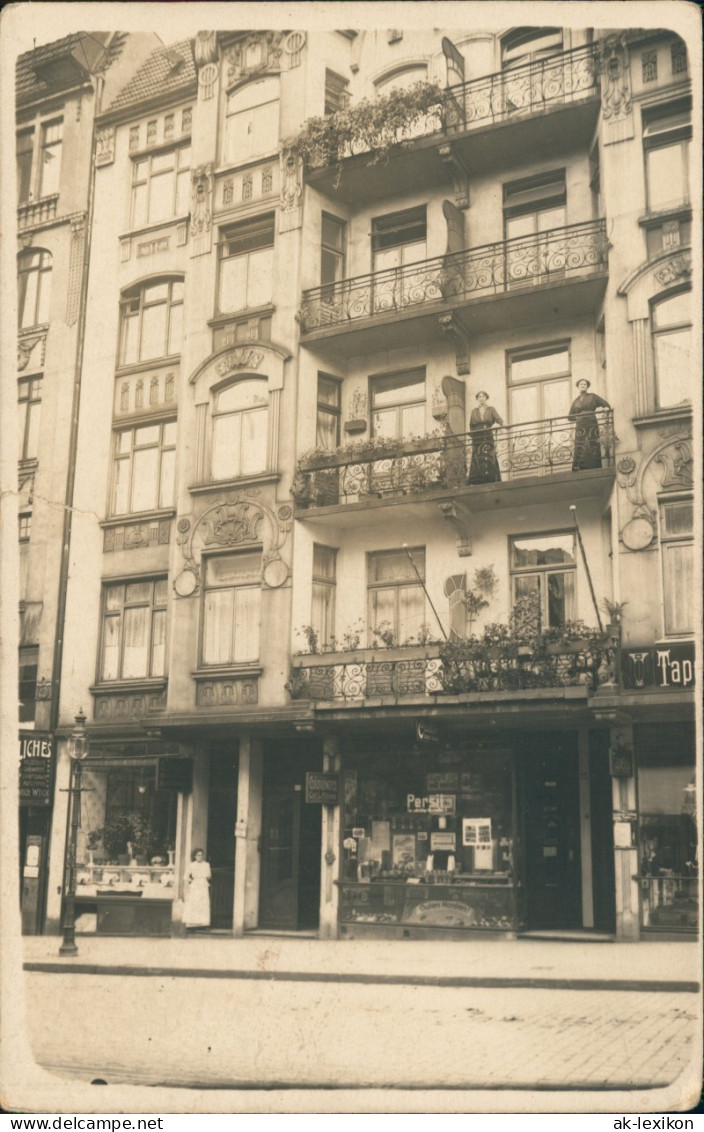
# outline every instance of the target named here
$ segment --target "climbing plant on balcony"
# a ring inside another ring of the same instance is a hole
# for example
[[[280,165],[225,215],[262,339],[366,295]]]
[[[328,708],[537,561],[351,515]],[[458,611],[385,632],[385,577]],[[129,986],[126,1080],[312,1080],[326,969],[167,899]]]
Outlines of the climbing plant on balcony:
[[[301,157],[307,167],[313,169],[332,165],[351,155],[366,152],[370,154],[370,165],[385,160],[394,147],[410,144],[426,117],[430,119],[428,123],[428,132],[439,128],[442,91],[436,84],[421,81],[404,90],[396,89],[374,99],[364,99],[324,117],[309,118],[297,135],[286,142],[286,147]]]

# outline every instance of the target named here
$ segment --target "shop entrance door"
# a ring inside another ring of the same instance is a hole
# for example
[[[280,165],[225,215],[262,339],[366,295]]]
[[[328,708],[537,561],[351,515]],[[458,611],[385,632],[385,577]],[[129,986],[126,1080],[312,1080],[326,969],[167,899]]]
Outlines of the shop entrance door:
[[[234,833],[237,809],[237,792],[238,758],[237,751],[226,747],[211,750],[209,789],[207,858],[211,867],[211,927],[215,929],[231,929],[233,921],[235,842]]]
[[[263,805],[261,847],[260,926],[282,930],[297,930],[318,927],[319,918],[321,831],[321,806],[305,803],[305,770],[315,770],[319,761],[304,753],[296,754],[289,760],[265,751]]]
[[[578,766],[576,734],[543,734],[532,738],[525,745],[522,759],[523,831],[527,923],[529,928],[566,929],[581,927],[581,881]]]

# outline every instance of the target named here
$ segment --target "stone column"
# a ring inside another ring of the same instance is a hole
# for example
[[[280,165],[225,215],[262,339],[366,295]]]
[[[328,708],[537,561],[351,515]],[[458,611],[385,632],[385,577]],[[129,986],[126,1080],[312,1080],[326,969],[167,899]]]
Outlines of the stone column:
[[[260,843],[262,824],[263,758],[261,742],[248,735],[240,737],[237,818],[235,830],[236,844],[232,935],[240,938],[246,930],[258,927],[260,870]]]
[[[616,933],[619,940],[637,940],[640,934],[639,921],[638,882],[632,878],[638,873],[638,853],[636,839],[636,791],[632,723],[618,723],[611,728],[610,741],[612,768],[620,771],[619,776],[612,776],[612,793],[614,832],[614,858],[616,917]],[[630,768],[630,774],[624,773]]]
[[[338,939],[338,909],[339,891],[335,881],[339,879],[340,869],[341,811],[345,799],[341,798],[338,806],[322,805],[321,881],[319,938],[324,939]],[[323,744],[323,771],[330,773],[340,773],[341,765],[338,738],[331,736],[325,738]]]

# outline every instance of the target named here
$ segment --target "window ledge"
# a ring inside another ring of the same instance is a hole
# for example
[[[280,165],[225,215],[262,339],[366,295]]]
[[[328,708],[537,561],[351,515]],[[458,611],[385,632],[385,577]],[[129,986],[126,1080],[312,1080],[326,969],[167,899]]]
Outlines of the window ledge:
[[[661,425],[670,421],[689,420],[692,418],[692,404],[689,402],[680,406],[659,410],[655,410],[651,413],[640,417],[633,417],[633,424],[636,429],[657,425]]]
[[[37,457],[21,459],[18,460],[18,469],[22,472],[29,472],[37,469],[38,465],[38,459]]]
[[[123,516],[110,517],[99,522],[99,526],[104,529],[113,527],[159,520],[173,519],[176,515],[176,508],[169,508],[167,509],[159,509],[136,513],[129,513]]]
[[[638,218],[638,224],[645,229],[652,229],[660,226],[665,222],[672,220],[680,220],[684,221],[691,220],[692,216],[692,208],[689,203],[685,202],[677,206],[659,211],[648,211]]]
[[[243,170],[260,165],[277,161],[282,150],[280,145],[270,152],[248,159],[247,161],[230,163],[218,166],[215,172],[216,176],[224,175],[234,172]]]
[[[162,367],[178,365],[180,361],[180,353],[178,354],[170,355],[120,366],[118,365],[115,370],[116,377],[147,371]]]
[[[122,233],[118,237],[119,240],[124,240],[150,234],[156,231],[176,225],[187,223],[189,219],[189,213],[188,213],[164,220],[142,227],[128,230]]]
[[[192,144],[192,134],[188,132],[167,141],[162,141],[142,148],[129,151],[128,155],[131,161],[138,160],[152,155],[160,151],[165,152],[184,146]],[[184,106],[193,100],[191,99],[183,99]]]
[[[21,340],[26,337],[39,335],[49,331],[49,322],[38,324],[36,324],[18,329],[18,338]]]
[[[111,682],[100,682],[89,687],[89,692],[95,696],[134,691],[140,692],[165,690],[168,684],[168,677],[160,677],[158,678],[145,678],[122,680]]]
[[[191,672],[192,678],[197,681],[203,681],[215,678],[228,677],[255,676],[260,676],[263,672],[263,668],[257,661],[252,663],[233,665],[216,665],[206,668],[199,668]]]
[[[191,485],[188,489],[191,495],[199,495],[216,491],[223,491],[257,485],[280,482],[281,476],[279,472],[268,471],[260,474],[230,478],[226,480],[213,480],[203,484]]]
[[[257,308],[245,308],[237,312],[223,313],[219,314],[208,320],[207,325],[212,328],[216,328],[234,322],[247,321],[254,318],[272,316],[276,309],[271,303]],[[245,347],[251,344],[250,342],[242,342],[235,345]]]

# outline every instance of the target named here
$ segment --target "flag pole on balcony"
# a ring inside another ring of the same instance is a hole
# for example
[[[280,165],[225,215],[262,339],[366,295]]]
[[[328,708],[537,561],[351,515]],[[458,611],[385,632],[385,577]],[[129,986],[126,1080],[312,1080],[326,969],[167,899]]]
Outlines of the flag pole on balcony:
[[[577,517],[575,505],[570,505],[570,510],[572,513],[581,555],[585,570],[590,592],[596,615],[599,630],[602,634],[604,630],[597,603],[591,575]]]
[[[403,543],[403,549],[405,550],[419,583],[422,588],[439,626],[443,636],[446,641],[449,639],[432,600],[428,592],[423,579],[421,577],[406,543]]]

